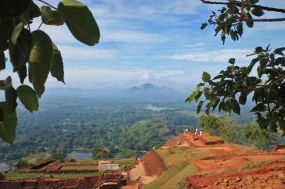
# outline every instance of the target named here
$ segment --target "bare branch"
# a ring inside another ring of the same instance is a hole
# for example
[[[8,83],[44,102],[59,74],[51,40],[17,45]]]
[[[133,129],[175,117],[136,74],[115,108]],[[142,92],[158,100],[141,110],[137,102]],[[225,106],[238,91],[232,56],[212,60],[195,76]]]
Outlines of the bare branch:
[[[46,2],[42,0],[36,0],[38,1],[49,6],[50,7],[56,10],[59,10],[57,8]]]
[[[249,6],[254,8],[258,8],[266,11],[270,11],[274,12],[285,13],[285,9],[276,8],[272,7],[263,6],[259,5],[255,5],[247,3],[236,1],[232,1],[227,3],[225,2],[219,2],[206,0],[202,0],[200,1],[206,4],[219,5],[229,5],[227,4],[233,3],[237,6],[240,7],[245,6]]]
[[[285,21],[285,18],[277,18],[273,19],[253,19],[254,22],[280,22]]]

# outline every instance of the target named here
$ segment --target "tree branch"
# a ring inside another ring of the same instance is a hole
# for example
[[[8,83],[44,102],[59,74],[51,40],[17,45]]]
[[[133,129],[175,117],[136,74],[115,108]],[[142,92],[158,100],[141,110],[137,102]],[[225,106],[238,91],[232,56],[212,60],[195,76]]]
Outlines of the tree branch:
[[[56,10],[59,10],[57,8],[46,2],[42,0],[36,0],[38,1],[49,6],[50,7]]]
[[[253,19],[254,22],[278,22],[285,21],[285,18],[277,18],[273,19]]]
[[[237,6],[241,7],[245,5],[248,6],[255,8],[258,8],[263,10],[268,11],[276,12],[285,13],[285,9],[276,8],[272,7],[263,6],[259,5],[255,5],[241,2],[235,1],[227,2],[229,3],[224,2],[220,2],[205,0],[200,0],[202,3],[216,5],[227,5],[231,3],[233,3]]]

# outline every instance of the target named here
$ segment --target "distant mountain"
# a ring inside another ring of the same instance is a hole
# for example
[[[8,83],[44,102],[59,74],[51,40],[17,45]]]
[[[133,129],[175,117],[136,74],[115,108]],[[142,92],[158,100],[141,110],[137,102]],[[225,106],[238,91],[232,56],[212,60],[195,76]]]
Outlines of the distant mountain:
[[[138,92],[151,91],[157,91],[162,89],[162,88],[154,86],[154,85],[150,83],[147,83],[139,87],[134,87],[130,88],[130,91],[136,92],[140,91]]]
[[[57,99],[61,101],[63,97],[64,99],[68,98],[75,99],[71,102],[80,102],[93,100],[98,102],[119,103],[125,102],[130,103],[151,103],[158,102],[179,101],[183,102],[186,95],[183,95],[179,92],[170,88],[166,87],[162,87],[156,86],[151,83],[146,83],[142,85],[124,89],[109,89],[101,90],[89,89],[71,88],[67,87],[57,88],[51,88],[47,89],[43,99],[48,100],[52,100]]]
[[[184,97],[181,93],[170,88],[165,87],[161,87],[155,86],[156,85],[150,83],[146,83],[141,86],[137,86],[135,87],[129,88],[127,96],[132,97],[139,99],[139,98],[144,101],[167,101],[180,100],[184,98]]]

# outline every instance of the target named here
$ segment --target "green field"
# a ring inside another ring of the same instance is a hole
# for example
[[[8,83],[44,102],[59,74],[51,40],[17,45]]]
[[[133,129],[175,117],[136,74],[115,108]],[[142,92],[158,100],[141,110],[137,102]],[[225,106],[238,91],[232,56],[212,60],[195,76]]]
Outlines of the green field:
[[[173,166],[167,171],[161,174],[157,179],[150,183],[151,184],[146,185],[145,189],[170,189],[168,188],[175,189],[181,189],[186,188],[185,181],[186,177],[189,176],[194,175],[198,170],[194,165],[190,164],[187,162],[182,162],[178,164]]]
[[[155,150],[155,151],[158,155],[164,162],[164,164],[168,167],[170,167],[184,161],[185,161],[185,159],[191,160],[189,159],[198,159],[208,157],[211,155],[204,152],[201,152],[198,148],[190,147],[182,147],[180,148],[170,148],[164,149],[160,148]]]
[[[64,166],[60,169],[63,170],[98,170],[98,166],[82,165],[67,165],[65,166]]]
[[[83,177],[91,176],[95,176],[101,173],[87,173],[69,174],[58,174],[40,173],[26,173],[16,172],[12,172],[5,175],[5,180],[11,180],[24,179],[28,179],[45,178],[56,178],[63,179]]]

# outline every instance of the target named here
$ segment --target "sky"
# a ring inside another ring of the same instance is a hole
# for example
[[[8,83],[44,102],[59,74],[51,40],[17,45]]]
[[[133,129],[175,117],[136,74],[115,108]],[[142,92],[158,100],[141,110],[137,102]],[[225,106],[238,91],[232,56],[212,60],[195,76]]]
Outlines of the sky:
[[[279,47],[284,45],[285,24],[260,23],[256,24],[254,29],[247,29],[242,39],[237,42],[227,40],[224,46],[220,39],[214,36],[214,32],[212,26],[202,31],[200,29],[201,23],[205,23],[212,11],[220,8],[203,4],[198,0],[84,0],[83,2],[88,5],[95,17],[100,29],[101,34],[100,43],[92,47],[82,44],[74,39],[66,26],[42,26],[43,30],[47,32],[62,52],[65,69],[65,86],[50,76],[47,82],[47,87],[68,87],[90,89],[127,88],[141,85],[145,83],[150,83],[183,91],[191,91],[194,85],[199,82],[203,71],[215,74],[226,67],[228,58],[236,57],[239,64],[244,65],[250,60],[245,56],[251,53],[256,46],[266,46],[270,43],[272,47]],[[273,6],[277,4],[285,9],[285,1],[267,0],[261,0],[261,4]],[[57,6],[58,0],[49,0],[50,4]],[[39,21],[35,21],[34,27],[38,27]],[[267,16],[281,16],[276,14]]]

